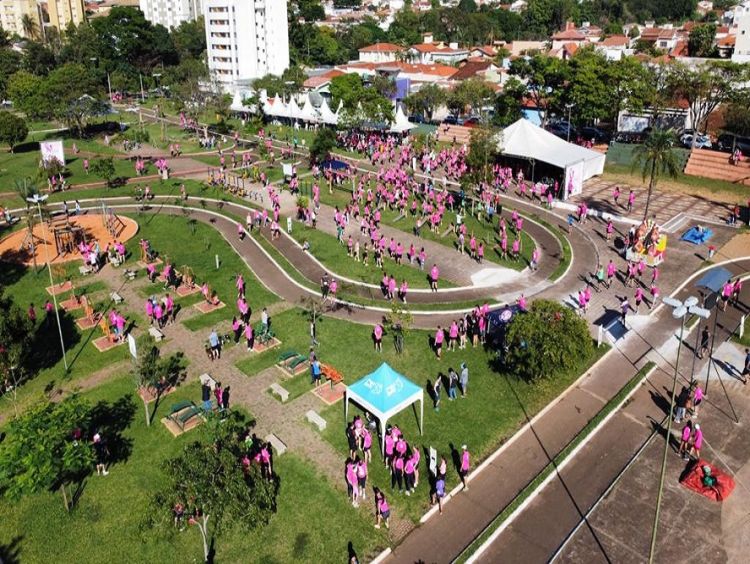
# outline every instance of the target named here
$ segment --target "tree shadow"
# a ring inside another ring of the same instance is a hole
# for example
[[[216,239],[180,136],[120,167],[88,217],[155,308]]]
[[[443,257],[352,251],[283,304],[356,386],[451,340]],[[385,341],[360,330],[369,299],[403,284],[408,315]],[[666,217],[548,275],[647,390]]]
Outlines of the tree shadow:
[[[21,564],[20,551],[21,553],[21,542],[24,537],[20,535],[15,537],[7,544],[0,544],[0,563],[5,564]]]
[[[62,351],[58,342],[59,337],[56,319],[54,317],[49,325],[43,322],[37,327],[33,336],[31,348],[32,353],[28,361],[29,372],[33,374],[56,365],[62,360]],[[67,352],[75,348],[81,342],[81,336],[77,329],[74,318],[67,312],[60,308],[59,316],[63,339]]]
[[[11,286],[16,283],[26,274],[30,268],[23,263],[32,257],[27,250],[13,249],[9,249],[0,254],[0,286]]]
[[[104,401],[98,402],[91,411],[91,423],[92,433],[100,431],[105,441],[108,452],[108,464],[113,464],[126,461],[132,452],[132,439],[124,436],[123,434],[133,421],[136,409],[133,399],[128,395],[124,395],[112,403]]]

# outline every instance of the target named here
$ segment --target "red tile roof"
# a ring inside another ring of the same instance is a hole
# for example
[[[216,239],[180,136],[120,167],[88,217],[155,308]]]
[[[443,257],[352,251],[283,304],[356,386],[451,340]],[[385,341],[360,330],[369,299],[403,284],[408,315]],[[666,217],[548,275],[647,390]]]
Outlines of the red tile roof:
[[[405,49],[398,45],[390,43],[377,43],[372,45],[366,46],[359,49],[359,52],[397,52],[402,51]]]
[[[311,89],[318,88],[329,82],[331,79],[346,74],[341,71],[336,69],[332,69],[320,75],[308,78],[303,82],[303,87]]]
[[[440,44],[430,43],[423,43],[421,44],[412,45],[411,48],[416,50],[422,53],[458,53],[467,52],[467,49],[454,49],[448,46],[440,46]]]
[[[571,30],[566,30],[558,32],[551,36],[553,40],[562,41],[586,41],[586,36],[577,30],[573,29]]]
[[[628,37],[619,35],[616,35],[605,38],[596,45],[602,45],[608,47],[613,47],[628,46],[630,41]]]
[[[452,80],[465,80],[474,77],[479,73],[488,69],[491,65],[491,61],[469,61],[460,67],[450,78]]]

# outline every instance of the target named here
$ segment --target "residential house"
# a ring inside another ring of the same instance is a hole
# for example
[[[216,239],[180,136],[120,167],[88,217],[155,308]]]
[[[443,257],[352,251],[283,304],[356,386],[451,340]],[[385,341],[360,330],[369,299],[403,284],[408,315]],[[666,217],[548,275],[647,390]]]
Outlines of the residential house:
[[[565,28],[551,36],[552,43],[551,46],[552,50],[560,50],[565,45],[574,44],[578,46],[588,41],[587,36],[576,28],[574,22],[566,22]]]
[[[630,48],[631,41],[627,36],[621,35],[615,35],[606,38],[595,44],[595,49],[606,57],[607,60],[614,61],[620,60],[625,55],[633,54]]]
[[[398,45],[390,43],[377,43],[372,45],[366,46],[359,49],[359,62],[379,63],[377,64],[397,61],[404,50],[404,48]]]
[[[317,93],[326,98],[330,98],[330,86],[333,78],[344,75],[345,73],[337,69],[332,69],[317,75],[307,78],[304,82],[302,86],[303,91]]]
[[[423,39],[423,43],[411,46],[408,52],[412,59],[422,64],[440,63],[449,64],[456,64],[468,58],[469,56],[469,50],[464,48],[459,48],[458,43],[450,43],[447,45],[442,42],[435,43],[432,34],[426,34]]]

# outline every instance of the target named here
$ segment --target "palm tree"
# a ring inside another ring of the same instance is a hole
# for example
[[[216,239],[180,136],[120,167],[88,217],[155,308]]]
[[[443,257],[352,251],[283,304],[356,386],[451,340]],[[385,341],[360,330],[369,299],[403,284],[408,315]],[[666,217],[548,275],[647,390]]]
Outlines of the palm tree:
[[[24,14],[21,19],[21,24],[25,37],[32,39],[36,39],[38,32],[38,26],[36,21],[28,14]]]
[[[652,192],[661,175],[666,174],[673,178],[679,173],[679,166],[675,152],[673,151],[674,133],[670,130],[655,129],[646,139],[644,143],[636,147],[633,152],[634,159],[632,165],[633,169],[640,167],[643,181],[649,176],[648,194],[644,213],[644,220],[647,219]]]

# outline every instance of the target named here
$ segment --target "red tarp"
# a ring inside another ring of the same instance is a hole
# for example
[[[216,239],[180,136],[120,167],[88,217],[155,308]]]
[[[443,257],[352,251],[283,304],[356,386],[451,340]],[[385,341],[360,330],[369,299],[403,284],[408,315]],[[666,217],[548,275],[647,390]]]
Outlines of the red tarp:
[[[715,466],[706,461],[701,459],[694,463],[692,467],[687,469],[680,481],[683,486],[704,496],[715,501],[722,501],[730,496],[735,486],[733,478]],[[711,469],[711,475],[716,478],[716,482],[714,486],[708,487],[703,484],[704,471],[703,466],[709,466]]]

